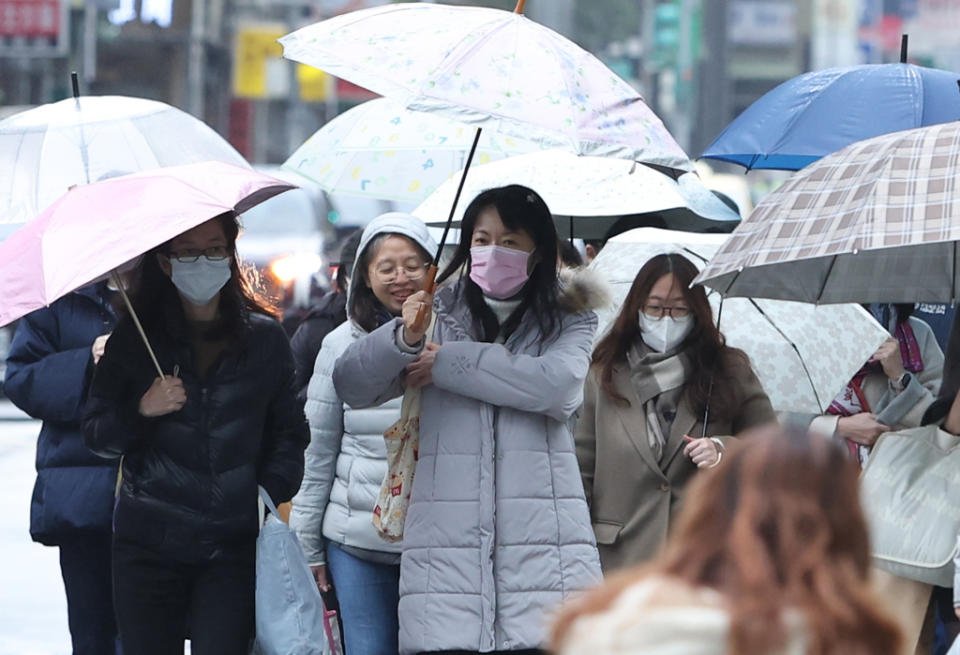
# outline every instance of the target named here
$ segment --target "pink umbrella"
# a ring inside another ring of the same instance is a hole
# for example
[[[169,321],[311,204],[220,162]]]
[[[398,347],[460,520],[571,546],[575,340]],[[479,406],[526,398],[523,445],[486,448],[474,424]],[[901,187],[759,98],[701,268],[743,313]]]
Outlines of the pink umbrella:
[[[217,215],[231,210],[240,213],[295,186],[252,170],[220,162],[203,162],[159,169],[110,179],[88,185],[74,187],[34,219],[0,243],[0,327],[114,271],[117,267]]]

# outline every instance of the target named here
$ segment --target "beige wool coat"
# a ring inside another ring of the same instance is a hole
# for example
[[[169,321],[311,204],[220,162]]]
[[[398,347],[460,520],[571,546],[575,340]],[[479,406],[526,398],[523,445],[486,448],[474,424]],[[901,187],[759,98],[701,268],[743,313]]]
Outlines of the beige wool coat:
[[[615,365],[613,379],[615,388],[630,404],[614,399],[601,388],[597,367],[592,368],[585,383],[583,407],[575,435],[577,455],[604,573],[643,562],[652,558],[661,550],[683,497],[684,488],[698,468],[684,453],[684,435],[699,438],[703,432],[703,414],[694,412],[685,398],[681,401],[663,452],[662,460],[658,462],[648,442],[644,409],[631,382],[629,365],[624,363]],[[705,435],[727,443],[742,431],[777,420],[772,406],[753,370],[747,364],[738,364],[733,378],[743,385],[741,406],[731,420],[710,419]]]

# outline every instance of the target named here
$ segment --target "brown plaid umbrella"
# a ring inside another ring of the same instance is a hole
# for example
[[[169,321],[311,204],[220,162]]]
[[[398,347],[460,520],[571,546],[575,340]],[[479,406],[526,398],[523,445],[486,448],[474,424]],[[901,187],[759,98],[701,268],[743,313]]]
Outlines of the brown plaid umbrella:
[[[955,302],[958,298],[958,240],[960,236],[960,123],[955,122],[884,135],[853,144],[802,169],[762,201],[752,214],[737,228],[696,280],[727,295],[827,303],[862,302]]]

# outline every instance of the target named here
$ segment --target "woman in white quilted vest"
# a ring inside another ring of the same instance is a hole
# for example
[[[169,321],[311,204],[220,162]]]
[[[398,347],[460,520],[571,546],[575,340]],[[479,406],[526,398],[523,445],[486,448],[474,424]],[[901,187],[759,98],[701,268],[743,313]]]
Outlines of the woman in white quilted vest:
[[[306,451],[305,474],[298,494],[294,499],[290,520],[322,591],[328,589],[331,581],[336,587],[344,630],[345,647],[353,655],[396,655],[398,630],[397,607],[399,596],[400,544],[383,541],[372,526],[372,514],[387,465],[383,433],[400,417],[400,399],[353,410],[338,395],[331,378],[335,362],[351,343],[400,315],[404,301],[424,286],[427,269],[437,247],[422,221],[406,214],[388,213],[372,221],[363,232],[349,287],[346,321],[324,338],[307,391],[306,414],[310,424],[311,442]]]
[[[604,301],[599,287],[588,283],[582,274],[564,281],[557,274],[557,235],[548,207],[532,189],[515,185],[483,191],[465,210],[458,249],[440,279],[451,281],[432,297],[420,291],[404,303],[403,316],[350,345],[335,367],[333,380],[340,395],[353,407],[371,407],[402,394],[404,387],[421,389],[419,457],[404,531],[399,615],[401,652],[534,652],[545,644],[547,618],[566,597],[600,582],[600,564],[568,423],[581,402],[597,320],[592,307]],[[436,316],[435,329],[427,335],[431,306]]]

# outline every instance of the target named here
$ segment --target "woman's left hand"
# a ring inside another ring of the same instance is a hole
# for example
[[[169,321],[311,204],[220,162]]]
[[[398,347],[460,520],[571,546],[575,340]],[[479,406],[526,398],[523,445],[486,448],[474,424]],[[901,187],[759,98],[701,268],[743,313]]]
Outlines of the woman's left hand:
[[[696,464],[698,468],[709,468],[717,465],[720,460],[720,453],[716,442],[709,438],[703,438],[695,439],[685,434],[684,439],[687,443],[684,449],[684,455],[688,456]]]
[[[879,362],[882,366],[884,372],[890,380],[898,380],[904,375],[905,371],[902,360],[899,341],[895,338],[888,338],[880,347],[871,359],[875,362]]]
[[[436,355],[441,346],[434,343],[427,343],[423,350],[417,359],[406,367],[407,376],[406,381],[407,388],[421,388],[432,383],[432,368],[436,359]]]

